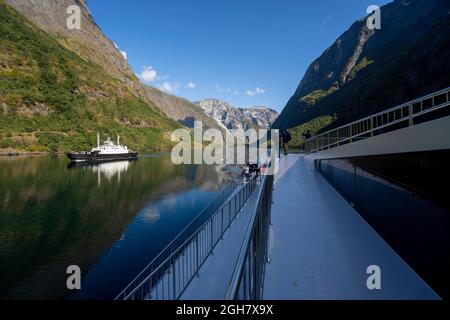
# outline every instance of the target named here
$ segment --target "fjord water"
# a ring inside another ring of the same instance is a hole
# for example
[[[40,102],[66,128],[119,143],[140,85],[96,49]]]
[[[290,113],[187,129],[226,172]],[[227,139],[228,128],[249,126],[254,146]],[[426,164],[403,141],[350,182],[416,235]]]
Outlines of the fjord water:
[[[142,158],[134,162],[117,162],[83,166],[71,166],[65,157],[47,156],[0,159],[0,299],[113,299],[183,227],[215,198],[223,185],[235,176],[234,168],[202,165],[174,165],[168,154],[159,154]],[[67,290],[66,283],[67,277],[66,270],[69,265],[78,265],[82,272],[82,290],[75,293]]]

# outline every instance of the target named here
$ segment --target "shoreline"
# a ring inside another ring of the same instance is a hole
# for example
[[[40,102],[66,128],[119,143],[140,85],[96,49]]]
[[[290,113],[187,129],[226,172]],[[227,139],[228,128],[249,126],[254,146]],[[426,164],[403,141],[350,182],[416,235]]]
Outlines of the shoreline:
[[[47,156],[51,155],[56,156],[65,156],[67,152],[53,152],[35,151],[31,152],[11,150],[0,150],[0,160],[3,159],[9,159],[25,157],[40,156]],[[163,151],[151,151],[140,153],[139,152],[140,157],[154,154],[163,153],[170,153],[170,151],[166,151],[162,150]]]
[[[10,150],[12,151],[0,151],[0,158],[12,158],[16,157],[33,156],[48,155],[52,154],[57,155],[61,155],[64,153],[57,153],[43,152],[39,151],[29,152],[16,151]]]

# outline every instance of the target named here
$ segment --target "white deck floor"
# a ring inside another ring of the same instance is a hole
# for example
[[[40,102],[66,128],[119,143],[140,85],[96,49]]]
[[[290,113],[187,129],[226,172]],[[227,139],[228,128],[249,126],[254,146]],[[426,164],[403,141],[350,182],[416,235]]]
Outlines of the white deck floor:
[[[280,160],[281,169],[274,188],[274,204],[272,208],[272,224],[269,236],[269,253],[270,262],[266,268],[264,291],[264,299],[285,299],[289,300],[316,299],[440,299],[431,288],[409,267],[314,168],[311,160],[303,156],[291,155]],[[381,269],[381,290],[370,291],[366,285],[367,277],[367,266],[378,265]]]
[[[289,300],[316,299],[355,299],[359,300],[374,299],[439,299],[432,289],[409,267],[314,168],[312,160],[303,155],[291,155],[280,158],[280,169],[275,178],[272,213],[272,225],[270,229],[268,251],[270,262],[266,267],[264,291],[264,299],[274,300],[283,299]],[[223,300],[241,247],[244,234],[249,222],[250,214],[257,192],[254,193],[222,240],[200,270],[199,274],[188,287],[180,299],[186,300]],[[365,284],[368,277],[367,268],[372,265],[378,265],[381,269],[381,290],[370,291]]]

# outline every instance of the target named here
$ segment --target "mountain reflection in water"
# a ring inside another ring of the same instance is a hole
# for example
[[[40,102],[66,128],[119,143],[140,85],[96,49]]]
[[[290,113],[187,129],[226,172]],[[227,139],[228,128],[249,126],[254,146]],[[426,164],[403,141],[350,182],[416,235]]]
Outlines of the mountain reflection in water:
[[[189,165],[177,166],[172,163],[169,155],[162,154],[143,158],[133,162],[126,161],[85,165],[69,166],[66,158],[53,156],[0,159],[0,275],[0,297],[4,299],[58,299],[62,298],[103,299],[112,299],[187,223],[212,201],[225,183],[232,180],[236,173],[235,168],[203,165]],[[83,275],[82,290],[74,294],[66,289],[66,268],[70,265],[79,265]]]

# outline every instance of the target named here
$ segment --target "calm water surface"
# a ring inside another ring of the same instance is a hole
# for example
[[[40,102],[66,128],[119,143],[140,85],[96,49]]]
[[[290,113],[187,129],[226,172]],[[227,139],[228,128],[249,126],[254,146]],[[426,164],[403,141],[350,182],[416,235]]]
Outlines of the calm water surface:
[[[224,184],[232,179],[236,172],[234,168],[200,165],[173,166],[169,155],[159,154],[142,158],[134,162],[120,162],[106,163],[94,166],[69,166],[67,158],[52,156],[0,159],[0,299],[113,299],[184,226],[213,200]],[[70,265],[79,265],[83,275],[82,290],[74,294],[66,289],[66,268]]]

